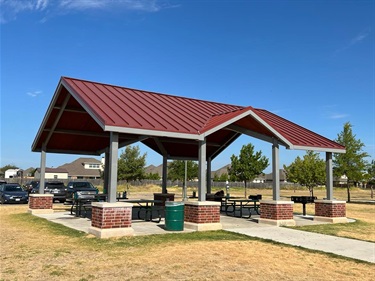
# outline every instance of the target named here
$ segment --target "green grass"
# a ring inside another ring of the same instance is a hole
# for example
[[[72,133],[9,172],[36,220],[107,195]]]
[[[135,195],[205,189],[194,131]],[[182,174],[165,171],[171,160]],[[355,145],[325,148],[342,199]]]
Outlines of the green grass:
[[[346,236],[342,234],[338,235],[341,232],[355,232],[368,231],[372,228],[373,230],[372,224],[359,220],[356,221],[352,223],[325,224],[317,225],[298,226],[290,227],[288,227],[298,230],[323,234],[335,236],[345,237],[353,239],[355,239],[355,238],[348,236]],[[363,241],[374,242],[370,240],[365,240],[361,239],[361,241]]]
[[[46,233],[73,238],[78,245],[83,248],[87,247],[91,250],[112,252],[111,251],[124,248],[143,248],[147,251],[147,248],[168,243],[190,243],[196,241],[254,241],[293,248],[294,246],[277,242],[272,240],[246,236],[246,235],[221,230],[215,231],[194,232],[186,233],[174,233],[159,235],[136,236],[128,237],[123,237],[116,239],[102,239],[93,237],[83,232],[72,229],[60,224],[54,223],[42,218],[36,217],[27,213],[25,214],[15,214],[10,216],[16,221],[24,226]],[[342,229],[350,225],[351,229],[355,230],[363,225],[367,227],[367,223],[359,221],[349,224],[338,224],[313,226],[293,227],[297,229],[320,233],[333,235]],[[328,253],[297,247],[302,250],[309,252],[323,253],[336,258],[355,261],[357,263],[365,263],[367,262],[357,260]],[[59,270],[55,269],[49,273],[53,276],[60,276],[64,274],[64,270]],[[69,253],[71,251],[66,250],[55,250],[55,257]],[[81,280],[90,280],[92,276],[88,276],[88,279]],[[45,265],[46,270],[50,265]],[[73,243],[68,241],[66,243]]]
[[[72,238],[79,238],[79,245],[93,247],[98,249],[122,247],[145,247],[152,245],[175,242],[196,241],[212,241],[235,240],[248,240],[249,238],[243,235],[224,231],[212,231],[183,233],[174,233],[159,235],[136,236],[128,237],[123,237],[116,239],[103,239],[91,237],[87,238],[88,234],[84,232],[72,229],[60,224],[54,223],[42,218],[37,217],[27,213],[17,214],[11,215],[14,221],[24,225],[24,226],[33,228],[38,231],[45,232],[43,233],[50,232],[51,234],[64,236]],[[60,255],[66,252],[57,251],[54,255]]]

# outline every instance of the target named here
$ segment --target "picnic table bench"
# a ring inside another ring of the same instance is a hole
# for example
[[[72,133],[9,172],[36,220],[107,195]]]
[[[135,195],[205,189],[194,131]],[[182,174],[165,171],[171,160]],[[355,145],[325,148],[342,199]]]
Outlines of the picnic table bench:
[[[229,199],[231,198],[227,199],[225,213],[228,215],[244,218],[250,218],[252,214],[251,210],[254,210],[259,216],[260,212],[260,208],[259,201],[258,199],[235,198]],[[244,210],[248,210],[248,215],[245,215]]]
[[[162,206],[163,202],[162,200],[142,199],[124,199],[126,200],[122,200],[122,202],[133,203],[138,210],[137,215],[138,219],[159,223],[161,220],[162,214],[160,213],[164,210],[164,206]],[[156,213],[156,216],[153,215]],[[142,218],[142,214],[144,215]]]
[[[71,211],[70,209],[71,214],[75,213],[75,216],[79,217],[84,216],[82,217],[87,217],[88,213],[92,208],[91,203],[94,202],[105,201],[106,199],[106,195],[104,194],[98,194],[97,192],[93,191],[77,191],[75,192],[74,192],[71,204]]]

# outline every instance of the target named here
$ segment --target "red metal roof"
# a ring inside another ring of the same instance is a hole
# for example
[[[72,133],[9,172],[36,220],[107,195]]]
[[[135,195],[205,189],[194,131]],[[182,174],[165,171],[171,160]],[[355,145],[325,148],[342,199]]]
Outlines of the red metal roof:
[[[83,154],[101,154],[109,145],[109,132],[119,132],[119,142],[121,146],[140,141],[159,153],[167,153],[170,158],[189,158],[196,159],[198,155],[198,145],[197,140],[207,139],[207,157],[215,157],[242,133],[257,136],[266,140],[275,139],[281,144],[292,149],[306,149],[336,152],[344,152],[344,147],[332,141],[265,110],[181,97],[93,82],[66,77],[62,77],[32,146],[32,151],[41,151],[42,144],[46,143],[47,151],[52,152]]]

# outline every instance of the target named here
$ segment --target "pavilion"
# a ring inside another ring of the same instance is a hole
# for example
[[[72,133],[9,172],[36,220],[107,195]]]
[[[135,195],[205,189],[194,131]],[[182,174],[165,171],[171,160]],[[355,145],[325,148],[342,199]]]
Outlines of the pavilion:
[[[206,202],[206,194],[211,192],[210,179],[211,161],[242,134],[268,142],[272,148],[273,199],[261,201],[262,214],[259,222],[270,223],[278,225],[293,224],[292,202],[280,200],[279,171],[279,147],[283,146],[290,149],[312,150],[326,153],[326,199],[316,201],[316,218],[336,222],[346,218],[345,202],[333,200],[332,153],[345,153],[345,147],[337,143],[272,113],[267,110],[188,98],[134,89],[65,77],[61,77],[51,102],[32,145],[32,151],[41,153],[41,193],[30,198],[30,211],[40,211],[52,208],[47,194],[43,194],[44,176],[46,165],[46,153],[97,155],[105,154],[104,186],[108,193],[108,202],[93,204],[93,215],[96,207],[100,215],[98,221],[93,223],[93,233],[101,237],[124,235],[131,235],[131,221],[129,221],[130,204],[116,202],[118,149],[137,142],[142,143],[161,155],[163,163],[163,176],[162,193],[166,193],[167,163],[168,159],[195,160],[199,161],[199,175],[198,202],[187,202],[185,209],[185,226],[201,230],[220,228],[219,207],[216,202]],[[115,209],[119,215],[120,225],[105,225],[104,221],[107,212],[111,213]]]

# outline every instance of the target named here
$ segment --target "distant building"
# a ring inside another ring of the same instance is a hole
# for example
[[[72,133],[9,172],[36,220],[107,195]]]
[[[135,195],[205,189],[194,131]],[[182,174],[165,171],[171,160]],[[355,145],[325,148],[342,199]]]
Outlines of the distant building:
[[[21,169],[9,169],[5,171],[5,176],[4,174],[5,179],[13,178],[17,177],[17,172]]]
[[[279,172],[279,177],[280,177],[279,181],[283,183],[286,183],[287,181],[287,179],[285,171],[282,169],[280,169]],[[270,173],[265,175],[265,182],[273,182],[273,173]]]
[[[65,169],[68,173],[68,178],[71,179],[100,179],[101,177],[101,173],[103,169],[102,161],[94,158],[78,158],[78,159],[70,163],[65,164],[58,167],[59,168]]]
[[[58,179],[62,180],[64,179],[68,179],[68,172],[66,169],[58,168],[46,168],[45,171],[45,179],[49,180],[50,179],[54,179],[58,180]],[[39,167],[38,169],[36,169],[34,176],[35,179],[40,179],[41,175],[41,171]]]

